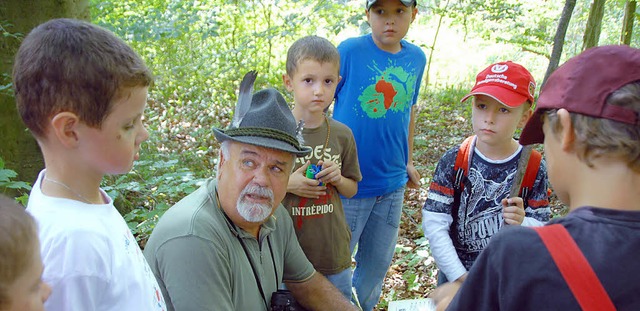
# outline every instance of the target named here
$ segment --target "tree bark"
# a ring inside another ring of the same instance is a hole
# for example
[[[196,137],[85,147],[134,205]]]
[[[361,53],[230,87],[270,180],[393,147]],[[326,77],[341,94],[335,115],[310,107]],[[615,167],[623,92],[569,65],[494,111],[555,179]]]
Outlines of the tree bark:
[[[436,30],[432,44],[429,49],[430,50],[428,60],[427,58],[427,63],[425,75],[425,89],[427,89],[429,85],[430,68],[433,61],[433,54],[434,54],[437,41],[440,29],[441,29],[441,25],[445,16],[445,12],[447,11],[449,4],[449,0],[447,0],[442,10],[435,10],[439,16],[438,20],[438,24]]]
[[[0,89],[11,84],[11,75],[15,54],[19,47],[22,38],[28,34],[34,27],[50,19],[64,17],[90,20],[89,0],[3,0],[0,4],[0,23],[5,31],[16,36],[2,36],[0,40]],[[18,173],[17,179],[31,183],[35,180],[37,174],[44,166],[42,156],[35,140],[22,122],[17,112],[12,88],[8,88],[0,91],[0,132],[4,138],[0,142],[0,157],[4,159],[6,168],[12,169]]]
[[[604,14],[605,0],[594,0],[591,6],[589,15],[583,40],[583,45],[582,50],[585,50],[589,48],[594,47],[598,45],[599,38],[601,30],[602,19]]]
[[[569,23],[574,9],[576,4],[576,0],[566,0],[565,3],[560,20],[559,21],[556,33],[554,37],[554,41],[551,55],[549,64],[542,83],[540,86],[541,90],[551,73],[558,67],[559,63],[563,50],[564,42]]]
[[[636,0],[627,0],[626,3],[622,29],[620,42],[621,44],[630,45],[631,40],[633,31],[634,20],[637,3]]]

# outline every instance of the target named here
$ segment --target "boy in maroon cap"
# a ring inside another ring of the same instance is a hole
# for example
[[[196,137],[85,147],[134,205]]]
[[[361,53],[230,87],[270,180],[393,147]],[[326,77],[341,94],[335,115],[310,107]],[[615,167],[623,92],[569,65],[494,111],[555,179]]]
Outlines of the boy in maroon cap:
[[[569,206],[569,214],[535,230],[515,227],[504,230],[493,238],[492,242],[478,258],[467,278],[447,310],[640,310],[640,283],[637,279],[640,272],[637,262],[640,253],[640,50],[624,46],[602,46],[587,50],[566,62],[551,75],[541,92],[534,115],[524,128],[521,138],[523,144],[544,143],[545,152],[549,165],[549,178],[559,198]],[[437,289],[433,297],[439,301],[438,309],[443,309],[459,287],[455,282]]]
[[[462,144],[449,149],[440,159],[430,185],[427,199],[422,210],[424,235],[429,239],[431,252],[439,269],[438,284],[450,281],[464,281],[468,271],[482,250],[486,247],[490,240],[505,224],[512,225],[540,226],[549,220],[550,212],[547,190],[547,177],[545,163],[541,159],[537,172],[533,171],[534,180],[526,195],[508,198],[509,191],[514,181],[523,148],[513,137],[516,129],[522,127],[531,115],[531,107],[534,100],[535,80],[527,69],[516,63],[509,61],[492,64],[478,74],[475,85],[469,94],[462,98],[461,103],[472,98],[472,126],[475,135]],[[465,174],[461,174],[456,178],[456,162],[460,162],[459,153],[470,154],[464,162],[467,168]]]

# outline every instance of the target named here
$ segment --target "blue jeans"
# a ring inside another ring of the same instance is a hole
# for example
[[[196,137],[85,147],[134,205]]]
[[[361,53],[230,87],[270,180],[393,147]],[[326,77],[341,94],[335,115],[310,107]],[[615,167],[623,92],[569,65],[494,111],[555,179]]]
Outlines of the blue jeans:
[[[398,232],[404,197],[405,188],[404,186],[392,192],[378,197],[351,199],[343,199],[343,206],[347,222],[350,227],[352,234],[350,246],[352,254],[357,244],[357,251],[355,255],[356,265],[353,274],[353,286],[363,311],[368,311],[373,309],[379,301],[384,279],[391,263],[397,242]]]
[[[350,267],[344,270],[335,274],[325,275],[325,277],[345,296],[350,302],[352,297],[352,271]]]

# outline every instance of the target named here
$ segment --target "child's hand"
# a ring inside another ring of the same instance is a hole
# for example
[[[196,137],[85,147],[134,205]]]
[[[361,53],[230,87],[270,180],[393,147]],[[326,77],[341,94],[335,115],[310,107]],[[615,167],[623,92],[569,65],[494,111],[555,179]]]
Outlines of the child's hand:
[[[320,181],[313,179],[307,178],[305,173],[307,168],[310,164],[309,160],[302,166],[293,172],[290,177],[286,191],[301,197],[312,198],[318,198],[321,196],[326,194],[326,186],[319,186]]]
[[[432,299],[436,305],[436,310],[440,311],[446,309],[460,288],[463,282],[453,281],[455,282],[449,282],[438,286],[435,290],[430,293],[428,297]]]
[[[412,163],[407,164],[407,171],[409,178],[409,179],[406,184],[408,188],[417,189],[419,189],[421,185],[420,180],[420,174]]]
[[[316,174],[316,178],[325,183],[330,183],[337,187],[341,184],[342,180],[341,170],[337,164],[332,161],[319,161],[318,163],[322,168],[320,172]]]
[[[519,197],[514,197],[510,198],[504,199],[501,202],[503,206],[503,218],[506,224],[511,225],[521,225],[524,220],[525,216],[525,212],[523,203],[523,199]]]

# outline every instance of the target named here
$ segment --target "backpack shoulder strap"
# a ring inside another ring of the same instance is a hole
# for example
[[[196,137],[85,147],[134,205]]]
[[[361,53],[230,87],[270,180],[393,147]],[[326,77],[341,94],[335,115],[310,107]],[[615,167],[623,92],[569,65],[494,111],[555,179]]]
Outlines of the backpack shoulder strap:
[[[566,229],[560,223],[551,225],[532,228],[538,233],[574,296],[583,310],[588,311],[602,311],[617,310],[588,261]]]
[[[465,139],[460,146],[454,164],[454,178],[453,182],[454,198],[451,213],[452,221],[449,232],[455,247],[460,244],[459,243],[457,235],[452,233],[457,231],[455,228],[458,222],[458,215],[461,197],[461,193],[464,186],[464,177],[468,175],[468,171],[473,149],[475,134]]]
[[[524,199],[529,193],[533,187],[535,182],[540,165],[542,157],[541,153],[536,150],[532,150],[526,169],[520,189],[519,194]]]
[[[454,189],[462,189],[463,183],[463,177],[468,175],[469,164],[474,146],[473,145],[475,134],[466,138],[462,143],[459,148],[454,165]]]

